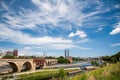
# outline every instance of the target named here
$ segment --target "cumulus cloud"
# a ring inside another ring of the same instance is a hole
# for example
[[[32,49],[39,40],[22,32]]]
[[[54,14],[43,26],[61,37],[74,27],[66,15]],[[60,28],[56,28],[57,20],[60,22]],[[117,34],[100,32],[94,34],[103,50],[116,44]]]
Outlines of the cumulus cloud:
[[[79,36],[81,38],[86,38],[87,36],[87,35],[84,31],[80,30],[78,30],[74,33],[75,32],[71,32],[69,35],[69,37]]]
[[[120,33],[120,22],[118,22],[115,26],[114,28],[116,29],[114,29],[108,34],[113,35]]]

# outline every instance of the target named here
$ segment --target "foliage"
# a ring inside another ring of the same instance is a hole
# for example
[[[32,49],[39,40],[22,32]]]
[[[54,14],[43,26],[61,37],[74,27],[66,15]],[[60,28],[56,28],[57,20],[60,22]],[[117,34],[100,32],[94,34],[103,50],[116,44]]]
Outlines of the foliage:
[[[77,57],[72,57],[73,61],[85,61],[85,59]]]
[[[69,63],[71,62],[67,59],[66,59],[62,56],[61,55],[58,59],[58,63],[62,63],[61,64],[65,63]]]
[[[111,57],[109,56],[105,56],[101,58],[105,61],[111,61]]]
[[[93,61],[92,59],[91,64],[95,66],[99,66],[99,63],[97,61]]]
[[[44,58],[51,59],[55,59],[57,58],[52,56],[48,56]]]
[[[71,80],[119,80],[120,78],[120,63],[115,63],[117,64],[112,64],[108,66],[95,70],[88,72],[86,72],[80,75],[78,75],[72,78]]]
[[[117,54],[110,56],[106,56],[102,57],[102,60],[115,63],[116,62],[120,61],[120,52],[117,53]]]
[[[3,58],[8,58],[9,59],[14,58],[16,57],[12,56],[6,55],[7,56],[3,56]]]
[[[59,70],[59,79],[61,80],[65,80],[65,79],[67,72],[62,68],[60,69]]]
[[[120,61],[120,52],[119,52],[116,54],[111,56],[111,61],[114,62]]]

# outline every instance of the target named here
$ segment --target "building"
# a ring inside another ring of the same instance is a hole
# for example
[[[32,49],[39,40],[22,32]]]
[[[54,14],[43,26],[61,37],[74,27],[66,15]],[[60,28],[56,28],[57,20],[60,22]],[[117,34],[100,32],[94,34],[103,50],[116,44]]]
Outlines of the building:
[[[70,62],[71,64],[73,61],[71,56],[67,57],[67,58]]]
[[[43,67],[45,63],[45,59],[43,58],[37,58],[33,59],[33,61],[36,65],[35,64],[36,68],[40,69],[38,68],[43,68]]]
[[[13,56],[13,51],[7,51],[6,54],[6,56]]]
[[[13,55],[14,57],[18,57],[18,50],[14,50]]]
[[[18,50],[13,50],[15,51],[8,51],[6,52],[6,56],[14,56],[15,58],[18,57]]]
[[[58,59],[45,59],[45,65],[43,66],[48,66],[58,64]]]

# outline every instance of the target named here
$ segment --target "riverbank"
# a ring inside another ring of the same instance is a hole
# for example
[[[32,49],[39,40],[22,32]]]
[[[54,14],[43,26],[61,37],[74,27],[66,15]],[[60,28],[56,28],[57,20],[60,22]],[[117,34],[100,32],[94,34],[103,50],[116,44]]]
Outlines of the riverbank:
[[[93,71],[89,71],[79,75],[77,75],[70,79],[71,80],[120,80],[120,63],[115,63],[117,64],[111,64],[105,67],[94,70]]]

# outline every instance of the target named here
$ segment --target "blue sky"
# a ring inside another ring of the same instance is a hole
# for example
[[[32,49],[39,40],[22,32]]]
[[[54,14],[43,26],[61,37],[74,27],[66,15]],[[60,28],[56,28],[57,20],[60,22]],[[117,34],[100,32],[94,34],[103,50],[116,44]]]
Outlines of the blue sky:
[[[44,51],[45,52],[46,52],[48,56],[64,56],[64,52],[65,48],[70,50],[70,55],[73,56],[78,57],[76,56],[83,57],[94,57],[98,56],[111,55],[120,51],[120,1],[118,0],[65,0],[0,0],[0,49],[3,51],[18,49],[19,50],[19,54],[29,55],[33,55],[42,56]]]

